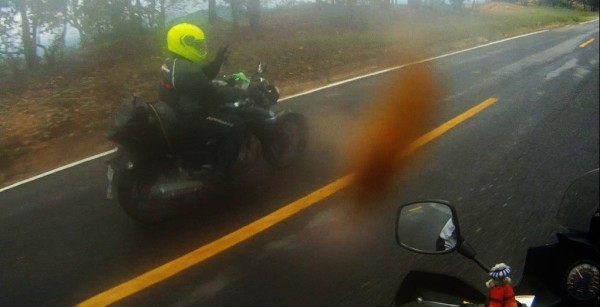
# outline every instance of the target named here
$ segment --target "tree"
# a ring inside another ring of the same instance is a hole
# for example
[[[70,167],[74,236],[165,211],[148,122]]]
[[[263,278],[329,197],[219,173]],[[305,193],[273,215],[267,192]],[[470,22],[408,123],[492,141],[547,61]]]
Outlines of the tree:
[[[236,29],[239,25],[239,17],[241,10],[241,1],[239,0],[230,0],[231,12],[233,24]]]
[[[450,0],[451,8],[452,6],[453,10],[460,12],[462,12],[464,8],[463,0]]]
[[[261,6],[260,0],[248,0],[248,15],[250,27],[256,30],[260,28]]]
[[[4,0],[0,5],[2,8],[2,19],[9,24],[3,28],[4,36],[14,42],[14,33],[18,31],[18,40],[20,40],[20,44],[16,45],[9,43],[4,46],[3,54],[23,54],[27,68],[34,69],[38,66],[39,59],[37,51],[38,47],[47,48],[38,44],[38,34],[40,29],[46,27],[56,20],[57,17],[56,4],[62,0]]]
[[[38,24],[37,19],[34,14],[31,13],[25,1],[15,1],[16,8],[20,17],[21,21],[21,29],[22,51],[25,57],[26,62],[29,69],[34,68],[37,64],[36,39],[37,41],[37,26]],[[31,16],[32,20],[29,20]]]
[[[114,50],[116,46],[138,46],[147,50],[148,39],[155,36],[149,36],[157,30],[161,34],[165,27],[166,13],[168,6],[176,4],[180,0],[105,0],[101,1],[83,0],[0,0],[0,60],[12,58],[25,63],[28,69],[36,69],[39,65],[42,48],[47,64],[51,65],[62,59],[65,50],[67,29],[74,28],[79,32],[80,42],[83,48],[91,47],[106,50]],[[50,37],[50,41],[43,45],[39,43],[41,33],[46,37]]]
[[[14,18],[16,15],[15,7],[5,1],[0,3],[0,55],[10,55],[18,53],[17,48],[14,44],[14,39],[13,39],[17,24]]]
[[[223,0],[230,5],[232,20],[234,27],[239,27],[243,17],[247,17],[250,27],[257,30],[260,28],[260,24],[261,14],[262,8],[260,0]],[[209,8],[209,15],[210,13],[210,6]]]
[[[218,18],[217,19],[216,4],[216,0],[208,0],[208,10],[209,24],[215,24]]]
[[[423,3],[422,0],[407,0],[407,4],[412,7],[417,8],[421,7]]]

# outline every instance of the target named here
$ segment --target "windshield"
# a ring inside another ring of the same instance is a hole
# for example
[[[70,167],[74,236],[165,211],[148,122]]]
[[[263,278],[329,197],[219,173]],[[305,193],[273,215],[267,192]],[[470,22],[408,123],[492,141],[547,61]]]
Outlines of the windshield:
[[[571,230],[585,232],[589,231],[590,220],[593,215],[599,208],[599,170],[597,169],[587,173],[573,182],[571,184],[564,195],[558,211],[557,218],[559,223],[563,226]]]

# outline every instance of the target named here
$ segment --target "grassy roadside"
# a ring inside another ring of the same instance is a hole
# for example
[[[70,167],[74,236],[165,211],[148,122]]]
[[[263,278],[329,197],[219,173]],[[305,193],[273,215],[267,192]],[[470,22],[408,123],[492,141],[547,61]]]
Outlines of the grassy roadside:
[[[257,63],[263,61],[269,64],[269,79],[280,87],[284,95],[290,94],[405,62],[409,53],[416,53],[422,58],[465,48],[524,33],[576,23],[598,18],[598,13],[594,13],[534,6],[525,7],[498,2],[479,5],[459,14],[444,6],[415,9],[403,7],[385,11],[359,8],[352,14],[325,7],[318,8],[312,5],[272,11],[264,16],[262,30],[257,32],[244,28],[233,30],[227,23],[206,28],[211,48],[215,49],[224,44],[229,44],[234,52],[224,73],[236,71],[252,71]],[[112,144],[103,139],[102,133],[108,117],[118,104],[120,99],[134,92],[150,100],[156,99],[157,67],[161,64],[162,55],[131,57],[117,64],[101,66],[77,73],[63,73],[31,81],[23,91],[0,93],[0,187],[111,148]]]

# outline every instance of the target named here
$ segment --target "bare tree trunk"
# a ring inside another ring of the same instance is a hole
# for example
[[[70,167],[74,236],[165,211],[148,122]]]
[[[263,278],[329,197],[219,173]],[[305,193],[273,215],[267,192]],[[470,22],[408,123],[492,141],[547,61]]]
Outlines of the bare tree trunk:
[[[82,13],[80,7],[79,0],[68,0],[66,6],[65,12],[64,14],[65,18],[70,25],[74,27],[78,32],[83,41],[84,32],[80,21]]]
[[[208,0],[208,10],[209,24],[212,24],[216,23],[217,19],[216,6],[216,0]]]
[[[166,5],[165,1],[167,0],[160,0],[160,7],[159,20],[159,24],[161,29],[165,29],[166,25]]]
[[[136,0],[135,7],[135,13],[137,26],[140,28],[144,28],[144,21],[143,23],[144,15],[144,9],[142,4],[140,0]]]
[[[260,0],[248,0],[248,11],[249,23],[251,27],[252,28],[256,30],[260,29],[261,6]]]
[[[37,63],[37,47],[39,43],[38,40],[38,30],[39,20],[38,16],[35,15],[37,14],[32,14],[30,29],[31,36],[31,40],[33,44],[33,52],[36,59],[35,60]]]
[[[66,34],[68,30],[68,6],[67,2],[65,2],[61,12],[63,16],[63,25],[61,34],[60,39],[60,49],[58,52],[58,60],[61,62],[65,61],[64,60],[65,51],[66,47]]]
[[[383,3],[383,8],[385,9],[389,9],[391,5],[391,0],[384,0]]]
[[[236,27],[236,29],[239,25],[239,13],[238,4],[238,0],[231,0],[231,10],[233,22],[234,27]]]
[[[68,28],[66,19],[63,23],[63,27],[60,36],[58,45],[59,44],[56,56],[56,60],[60,61],[58,62],[62,62],[64,61],[64,57],[66,45],[66,35]]]
[[[156,4],[156,0],[149,0],[149,5],[150,9],[146,12],[150,27],[158,27],[157,20],[156,15],[157,17]]]
[[[21,36],[23,48],[23,52],[25,56],[26,64],[28,69],[34,69],[37,65],[36,43],[32,36],[31,31],[30,22],[27,10],[26,4],[20,1],[16,2],[18,7],[17,8],[19,12],[21,19]]]
[[[40,46],[40,47],[44,48],[44,56],[46,63],[49,67],[56,67],[58,63],[64,62],[65,53],[66,45],[66,34],[68,30],[68,26],[69,22],[68,17],[68,4],[66,1],[62,3],[62,9],[61,7],[60,12],[62,19],[62,27],[59,33],[55,36],[53,40],[48,47]]]

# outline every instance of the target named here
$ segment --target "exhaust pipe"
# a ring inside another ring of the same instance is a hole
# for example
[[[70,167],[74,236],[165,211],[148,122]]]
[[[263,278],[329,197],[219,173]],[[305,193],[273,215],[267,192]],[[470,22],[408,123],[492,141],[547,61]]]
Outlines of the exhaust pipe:
[[[167,199],[176,197],[188,194],[195,193],[201,190],[204,185],[201,181],[175,181],[177,182],[160,183],[156,185],[151,188],[151,197],[154,198]]]

